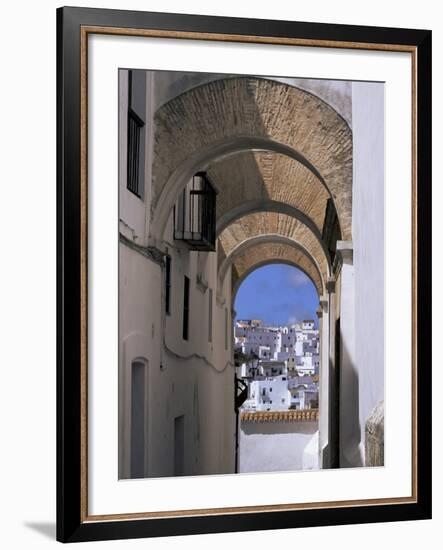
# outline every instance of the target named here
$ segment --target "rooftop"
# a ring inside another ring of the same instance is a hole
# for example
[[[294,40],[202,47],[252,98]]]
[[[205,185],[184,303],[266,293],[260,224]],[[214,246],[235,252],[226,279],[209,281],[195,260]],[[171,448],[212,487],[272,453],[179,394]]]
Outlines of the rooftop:
[[[296,410],[274,411],[241,412],[240,416],[241,422],[286,422],[309,421],[318,421],[319,417],[319,413],[318,409],[309,409],[305,410]]]

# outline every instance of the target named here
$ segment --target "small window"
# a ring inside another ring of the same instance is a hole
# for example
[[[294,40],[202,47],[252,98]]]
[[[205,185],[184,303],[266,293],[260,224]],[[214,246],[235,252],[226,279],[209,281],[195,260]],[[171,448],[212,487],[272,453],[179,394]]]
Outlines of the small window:
[[[128,148],[127,171],[127,188],[133,193],[139,197],[141,197],[140,181],[140,153],[141,131],[144,125],[143,121],[138,116],[132,109],[128,109]]]
[[[190,279],[186,276],[184,276],[184,284],[183,307],[183,339],[188,341],[189,333],[189,303],[190,283]]]
[[[170,315],[171,311],[171,258],[168,254],[165,258],[165,310],[166,314]]]
[[[209,288],[208,297],[208,342],[212,342],[212,334],[213,312],[213,290]]]
[[[228,336],[229,332],[228,323],[228,311],[226,307],[225,309],[225,350],[228,350]]]
[[[128,103],[127,126],[127,189],[133,193],[139,198],[143,199],[144,189],[144,159],[145,133],[143,129],[145,125],[144,118],[146,118],[146,77],[143,71],[128,71]]]

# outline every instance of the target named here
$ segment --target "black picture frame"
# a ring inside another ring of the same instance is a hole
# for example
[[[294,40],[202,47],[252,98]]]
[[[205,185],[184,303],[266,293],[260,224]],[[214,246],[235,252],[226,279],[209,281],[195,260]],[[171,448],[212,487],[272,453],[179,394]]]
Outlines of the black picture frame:
[[[426,519],[431,517],[431,215],[431,31],[406,29],[251,19],[69,7],[57,9],[57,334],[57,540],[68,542],[287,528]],[[85,455],[82,432],[85,378],[80,366],[86,344],[81,312],[84,258],[81,251],[82,227],[82,211],[85,199],[81,192],[82,148],[81,28],[92,27],[148,30],[262,37],[306,41],[322,41],[326,47],[339,43],[360,44],[362,49],[371,45],[406,46],[414,49],[416,57],[416,129],[415,134],[416,156],[416,320],[414,331],[418,361],[416,376],[416,482],[417,490],[415,502],[370,505],[342,506],[242,513],[220,513],[174,517],[89,521],[82,510],[85,498],[81,488],[85,481],[82,465]]]

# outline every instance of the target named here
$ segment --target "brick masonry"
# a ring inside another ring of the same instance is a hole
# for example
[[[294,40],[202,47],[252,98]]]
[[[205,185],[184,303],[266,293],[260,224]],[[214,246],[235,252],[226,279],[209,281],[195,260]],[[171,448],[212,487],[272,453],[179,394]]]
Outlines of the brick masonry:
[[[344,240],[351,240],[352,204],[352,133],[346,122],[327,104],[315,96],[299,89],[275,81],[246,77],[240,77],[214,81],[192,89],[175,98],[160,108],[155,117],[155,134],[153,176],[153,196],[154,208],[159,196],[170,176],[182,163],[204,150],[208,150],[218,143],[237,138],[259,137],[285,146],[303,158],[305,163],[317,171],[335,201]],[[315,204],[320,194],[312,192],[310,197],[300,198],[299,182],[304,179],[303,172],[310,172],[305,182],[308,186],[310,180],[319,182],[312,172],[298,162],[281,159],[281,155],[262,153],[257,156],[250,153],[241,160],[243,180],[248,186],[254,178],[260,186],[260,177],[268,182],[262,189],[270,188],[272,197],[280,197],[291,205],[301,200],[305,201],[303,209],[320,223],[321,207]],[[237,187],[236,201],[245,200],[241,187]],[[219,182],[224,178],[218,171]],[[230,208],[228,203],[222,209]],[[285,176],[292,174],[289,180]],[[262,175],[257,179],[258,172]]]
[[[291,239],[301,244],[316,260],[320,268],[324,280],[327,280],[328,274],[328,267],[326,258],[323,250],[318,241],[312,232],[304,223],[289,215],[271,212],[259,212],[244,216],[230,225],[220,234],[219,239],[225,254],[227,256],[238,246],[246,240],[260,235],[277,234]]]

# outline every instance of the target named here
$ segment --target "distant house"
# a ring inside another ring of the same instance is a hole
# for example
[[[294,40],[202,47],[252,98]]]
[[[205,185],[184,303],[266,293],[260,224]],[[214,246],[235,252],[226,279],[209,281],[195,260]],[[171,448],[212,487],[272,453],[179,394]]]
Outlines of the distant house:
[[[288,389],[287,378],[284,376],[278,376],[271,379],[267,378],[262,380],[253,380],[250,386],[250,394],[247,403],[248,407],[257,411],[270,411],[287,410],[291,404],[291,395]]]

